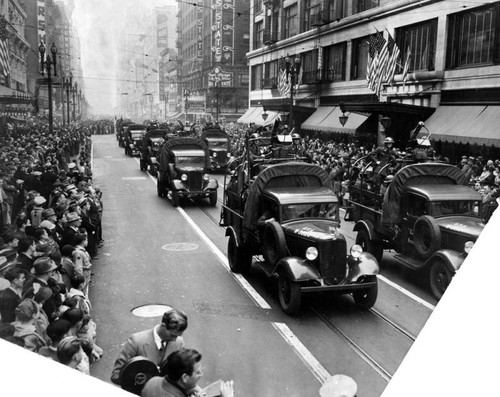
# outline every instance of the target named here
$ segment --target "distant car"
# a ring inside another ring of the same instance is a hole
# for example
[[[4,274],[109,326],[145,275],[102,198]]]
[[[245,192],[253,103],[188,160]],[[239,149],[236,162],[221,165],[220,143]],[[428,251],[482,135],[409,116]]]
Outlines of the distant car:
[[[133,120],[128,119],[124,119],[126,120],[118,120],[116,126],[116,136],[118,143],[119,147],[123,147],[125,146],[124,141],[124,136],[125,128],[129,125],[134,124]]]
[[[141,124],[130,124],[125,128],[124,137],[124,149],[126,155],[131,156],[138,154],[140,149],[140,145],[142,141],[142,139],[146,132],[146,127]]]
[[[222,130],[218,128],[213,128],[209,129],[205,129],[201,134],[201,139],[207,143],[209,150],[210,155],[210,159],[212,170],[217,171],[226,168],[229,160],[231,158],[230,147],[230,139],[229,135]]]
[[[174,138],[167,141],[163,146],[161,150],[159,168],[157,178],[157,193],[159,197],[163,197],[170,193],[173,206],[175,207],[179,206],[181,197],[187,197],[195,199],[205,198],[209,199],[210,205],[215,206],[217,202],[217,194],[218,182],[208,174],[210,167],[210,161],[208,148],[203,140],[196,138]]]

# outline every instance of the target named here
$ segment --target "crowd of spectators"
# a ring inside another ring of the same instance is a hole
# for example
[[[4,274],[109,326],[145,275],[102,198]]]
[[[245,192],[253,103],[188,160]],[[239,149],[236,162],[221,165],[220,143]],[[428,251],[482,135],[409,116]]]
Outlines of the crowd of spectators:
[[[93,261],[98,258],[98,249],[103,245],[101,222],[103,208],[99,188],[93,185],[91,165],[91,134],[104,130],[108,123],[94,122],[81,122],[66,126],[55,125],[53,133],[49,133],[48,125],[36,122],[7,128],[0,140],[0,337],[32,351],[88,374],[90,365],[101,357],[103,351],[96,343],[96,325],[91,316],[92,306],[88,297],[89,284],[91,280]]]
[[[347,137],[339,134],[336,140],[315,138],[303,134],[298,144],[307,155],[311,162],[319,165],[329,173],[335,191],[344,205],[349,196],[349,187],[361,182],[360,172],[376,174],[382,167],[377,167],[377,156],[383,156],[383,149],[374,144],[364,145],[355,141],[351,135]],[[482,198],[482,216],[486,223],[499,204],[500,190],[500,158],[484,158],[480,155],[476,157],[470,156],[463,156],[455,165],[461,168],[469,179],[469,185],[479,192]],[[430,161],[446,163],[452,163],[450,159],[437,152],[430,146],[419,146],[414,144],[409,147],[402,149],[393,146],[388,154],[389,159],[385,159],[387,166],[383,171],[383,178],[365,178],[366,188],[381,194],[398,169],[405,165],[413,162]],[[245,147],[245,137],[257,131],[264,136],[272,133],[272,127],[264,128],[238,128],[234,126],[228,130],[231,137],[231,145],[233,157],[241,156]]]

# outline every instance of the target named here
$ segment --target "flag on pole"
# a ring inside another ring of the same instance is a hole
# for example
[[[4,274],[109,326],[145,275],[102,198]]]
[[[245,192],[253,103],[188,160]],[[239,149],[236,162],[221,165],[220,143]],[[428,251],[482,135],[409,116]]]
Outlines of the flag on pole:
[[[279,66],[278,81],[277,86],[278,90],[282,96],[286,97],[290,94],[291,86],[291,79],[289,79],[289,74],[287,70],[287,66],[285,60],[282,58],[280,61]]]
[[[388,47],[390,55],[388,60],[385,77],[386,81],[392,84],[394,77],[396,69],[398,59],[400,55],[400,51],[393,38],[389,33],[388,43]]]
[[[10,73],[10,63],[9,52],[7,42],[8,37],[7,26],[7,22],[4,16],[2,14],[0,17],[0,73],[7,77]]]
[[[377,67],[374,73],[375,89],[375,94],[379,97],[381,91],[387,65],[389,55],[388,48],[388,42],[384,38],[384,44],[378,55],[378,62]]]
[[[370,36],[370,43],[369,54],[375,54],[372,60],[368,63],[367,68],[367,73],[368,85],[372,91],[375,91],[376,86],[377,82],[377,71],[379,70],[380,60],[380,55],[386,43],[385,39],[382,32],[378,32],[374,35]]]
[[[403,67],[402,75],[403,79],[403,86],[404,88],[408,75],[409,67],[410,63],[411,53],[409,46],[407,50],[407,55],[404,66]]]

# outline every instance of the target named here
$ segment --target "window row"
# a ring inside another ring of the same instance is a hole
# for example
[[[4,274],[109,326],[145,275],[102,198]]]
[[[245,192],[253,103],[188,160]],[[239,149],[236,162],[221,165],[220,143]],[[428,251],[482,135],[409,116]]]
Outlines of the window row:
[[[447,22],[446,69],[467,68],[500,63],[500,1],[477,9],[450,15]],[[400,56],[396,72],[401,74],[404,61],[409,58],[408,72],[421,71],[431,71],[435,69],[435,65],[437,34],[437,18],[416,24],[399,28],[395,32],[395,41],[400,51]],[[301,54],[301,84],[312,84],[320,82],[346,81],[347,55],[347,41],[322,48],[322,60],[320,70],[318,66],[319,51],[315,50]],[[370,46],[370,35],[351,40],[350,80],[365,79]],[[257,90],[263,88],[276,88],[277,80],[279,73],[278,61],[272,61],[252,68],[252,89]]]

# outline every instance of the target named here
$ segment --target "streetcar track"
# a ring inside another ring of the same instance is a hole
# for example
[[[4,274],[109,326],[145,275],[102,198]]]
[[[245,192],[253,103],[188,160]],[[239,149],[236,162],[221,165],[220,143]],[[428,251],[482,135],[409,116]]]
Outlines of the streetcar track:
[[[313,307],[309,306],[308,308],[330,329],[338,336],[364,361],[373,369],[385,380],[388,382],[391,380],[392,376],[386,369],[366,352],[366,351],[355,342],[345,333],[339,328],[325,315],[321,313]]]
[[[372,308],[368,310],[400,332],[413,342],[415,341],[416,337],[410,333],[398,324],[391,320],[386,316],[377,310],[373,308]]]

